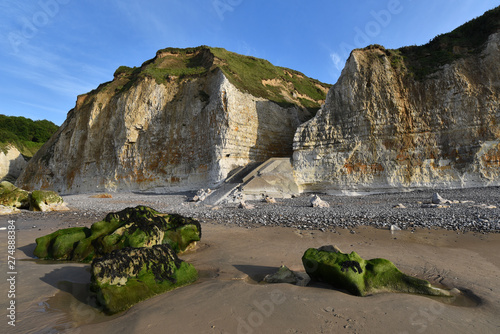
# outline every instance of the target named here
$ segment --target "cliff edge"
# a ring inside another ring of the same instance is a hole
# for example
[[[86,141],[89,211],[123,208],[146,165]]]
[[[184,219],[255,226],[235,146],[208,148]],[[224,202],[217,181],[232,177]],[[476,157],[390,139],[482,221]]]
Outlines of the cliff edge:
[[[38,188],[55,190],[63,194],[121,190],[160,191],[192,190],[215,185],[223,181],[231,170],[252,162],[264,161],[271,157],[291,156],[293,136],[298,125],[312,117],[325,99],[329,86],[295,71],[274,66],[265,60],[238,55],[222,49],[203,46],[198,48],[182,49],[169,48],[158,51],[154,58],[135,68],[122,66],[115,72],[113,81],[101,85],[95,90],[78,97],[75,108],[70,111],[66,120],[55,135],[35,155],[17,181],[18,186],[28,189]]]
[[[329,91],[325,105],[314,118],[299,127],[294,138],[294,170],[302,191],[322,191],[326,192],[434,187],[468,187],[469,186],[500,185],[500,6],[448,34],[437,37],[427,45],[391,50],[375,45],[353,51],[338,81]]]

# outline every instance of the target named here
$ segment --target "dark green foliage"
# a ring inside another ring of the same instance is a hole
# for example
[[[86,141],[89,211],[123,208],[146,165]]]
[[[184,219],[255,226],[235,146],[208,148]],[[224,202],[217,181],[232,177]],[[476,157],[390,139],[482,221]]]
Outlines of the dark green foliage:
[[[420,46],[412,46],[404,47],[398,50],[403,57],[409,72],[415,79],[420,80],[433,73],[443,66],[450,63],[455,60],[480,53],[483,48],[485,43],[490,35],[500,30],[500,6],[487,12],[483,15],[468,22],[449,33],[437,36],[427,44]]]
[[[121,75],[129,75],[133,73],[136,68],[137,67],[132,68],[125,66],[121,66],[115,71],[114,76],[115,78],[120,76]]]
[[[201,50],[206,49],[210,49],[210,47],[205,45],[202,45],[198,47],[180,48],[174,48],[172,47],[161,49],[156,53],[164,53],[168,52],[168,53],[185,55],[189,54],[193,54]]]
[[[34,121],[30,119],[22,117],[6,116],[0,114],[0,144],[1,148],[5,148],[6,144],[13,144],[23,154],[30,157],[58,130],[58,126],[51,122],[46,120],[42,120]]]

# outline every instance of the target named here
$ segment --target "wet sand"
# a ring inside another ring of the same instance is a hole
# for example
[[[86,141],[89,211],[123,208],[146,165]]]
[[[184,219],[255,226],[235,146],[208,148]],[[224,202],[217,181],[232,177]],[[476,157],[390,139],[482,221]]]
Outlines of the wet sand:
[[[38,227],[33,229],[31,221],[23,221],[21,229],[16,233],[16,327],[8,326],[5,314],[0,327],[2,333],[142,333],[285,333],[494,333],[500,331],[500,292],[498,282],[500,278],[500,234],[464,234],[443,230],[391,231],[365,227],[356,228],[353,235],[348,229],[339,233],[298,230],[280,227],[240,228],[204,222],[202,239],[196,251],[183,254],[181,258],[194,264],[202,276],[197,283],[160,295],[138,304],[127,311],[111,317],[101,313],[88,293],[89,265],[34,260],[32,253],[35,238],[51,232],[50,226],[64,227],[66,223],[52,219],[33,221]],[[406,294],[381,294],[365,297],[356,297],[320,284],[303,287],[286,284],[258,284],[264,275],[276,271],[282,263],[297,271],[303,271],[301,256],[307,248],[330,244],[337,245],[345,252],[357,251],[365,259],[381,257],[391,260],[404,272],[450,288],[456,287],[464,293],[450,305],[449,300]],[[0,260],[1,269],[7,273],[7,244],[6,231],[2,231],[0,247],[6,255]],[[2,279],[0,290],[4,294],[10,289],[7,281]],[[8,300],[2,298],[2,308],[6,314]]]

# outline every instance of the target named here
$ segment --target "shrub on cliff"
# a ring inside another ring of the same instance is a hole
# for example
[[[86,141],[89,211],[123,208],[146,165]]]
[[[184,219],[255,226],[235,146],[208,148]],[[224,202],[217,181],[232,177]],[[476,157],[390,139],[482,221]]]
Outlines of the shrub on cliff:
[[[58,130],[58,126],[51,122],[46,120],[40,120],[34,121],[30,119],[22,117],[6,116],[0,114],[0,149],[5,150],[8,144],[13,144],[24,156],[32,157],[41,146]]]
[[[466,23],[449,33],[439,35],[434,38],[427,44],[420,46],[408,46],[397,50],[403,57],[409,72],[418,80],[422,79],[438,70],[439,68],[456,60],[462,58],[475,54],[479,54],[482,50],[490,35],[500,30],[500,6],[499,6],[472,20]]]

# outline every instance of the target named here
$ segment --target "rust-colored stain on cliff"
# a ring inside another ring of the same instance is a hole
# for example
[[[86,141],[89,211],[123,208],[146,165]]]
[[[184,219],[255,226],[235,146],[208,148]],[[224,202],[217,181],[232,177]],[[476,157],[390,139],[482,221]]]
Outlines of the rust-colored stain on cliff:
[[[347,163],[343,165],[347,172],[347,174],[359,173],[366,174],[376,174],[380,173],[384,171],[384,167],[380,164],[376,163],[372,164],[352,163]]]
[[[497,145],[497,147],[489,150],[487,153],[481,156],[481,159],[485,167],[489,167],[487,168],[494,167],[500,167],[500,145]]]

